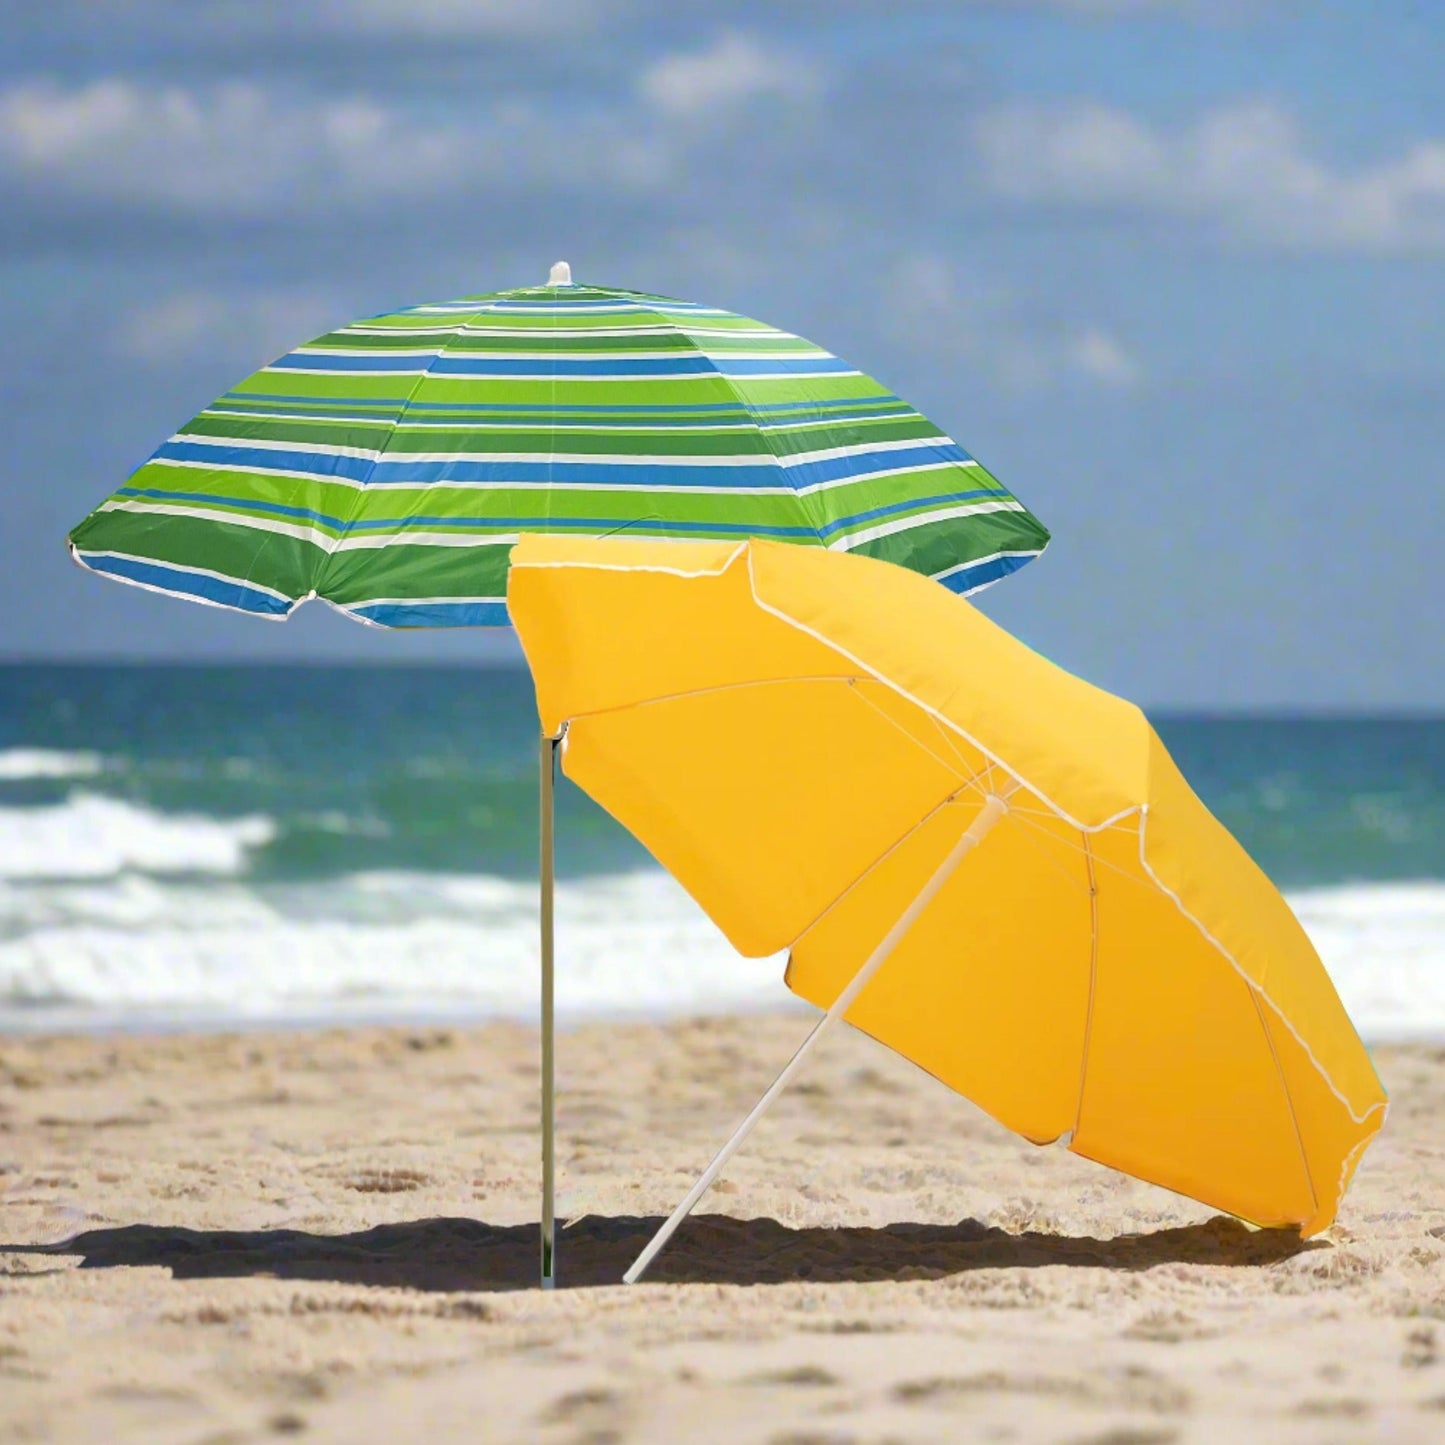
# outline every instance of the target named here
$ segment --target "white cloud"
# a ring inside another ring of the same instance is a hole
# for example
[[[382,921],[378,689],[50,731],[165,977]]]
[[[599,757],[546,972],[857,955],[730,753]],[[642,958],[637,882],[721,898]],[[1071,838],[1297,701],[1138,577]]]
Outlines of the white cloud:
[[[1171,129],[1151,125],[1117,109],[1090,102],[1060,107],[1015,106],[989,111],[975,123],[973,137],[986,179],[998,194],[1028,202],[1128,208],[1203,220],[1231,239],[1308,248],[1386,252],[1445,248],[1445,140],[1423,139],[1393,157],[1352,168],[1334,166],[1312,154],[1297,122],[1273,102],[1258,101],[1217,107],[1189,125]]]
[[[193,37],[316,37],[436,40],[441,42],[483,38],[511,39],[550,38],[593,27],[606,16],[624,16],[636,0],[208,0],[202,5],[193,0],[52,0],[76,12],[69,24],[85,23],[174,36],[182,26]]]
[[[1111,333],[1097,325],[1081,327],[1034,318],[1025,300],[1009,289],[979,282],[936,254],[918,253],[902,258],[886,277],[882,293],[883,327],[900,344],[944,362],[964,362],[1013,389],[1030,390],[1080,380],[1115,391],[1129,390],[1143,380],[1143,367]]]
[[[243,213],[321,193],[340,194],[373,186],[384,192],[419,183],[453,157],[454,144],[446,132],[421,133],[366,99],[284,103],[257,85],[231,84],[204,90],[154,88],[122,80],[103,80],[68,90],[49,82],[22,84],[0,94],[0,156],[25,173],[72,190],[118,200],[140,197],[155,201],[206,205],[226,212]]]
[[[662,135],[649,135],[619,116],[599,113],[570,124],[526,102],[501,102],[436,124],[365,97],[295,97],[255,84],[157,88],[118,78],[66,88],[49,81],[23,82],[0,92],[0,179],[6,170],[64,192],[117,203],[143,203],[235,215],[269,215],[339,206],[362,207],[412,198],[462,195],[481,186],[619,184],[639,190],[661,185],[672,175],[676,150]]]
[[[303,341],[350,320],[328,298],[309,292],[258,290],[225,295],[208,291],[177,291],[154,302],[133,308],[123,315],[110,338],[112,349],[128,359],[165,364],[197,359],[234,358],[238,368],[258,369]]]
[[[736,33],[720,35],[707,49],[669,54],[650,65],[642,76],[639,88],[643,97],[658,110],[677,117],[694,118],[762,96],[804,99],[816,94],[822,82],[818,69],[793,56],[764,46],[754,38]]]
[[[1062,351],[1066,359],[1082,373],[1104,384],[1117,387],[1130,387],[1141,379],[1142,373],[1140,366],[1111,334],[1096,328],[1091,328],[1064,339]]]
[[[454,36],[526,36],[559,33],[589,24],[604,7],[598,0],[300,0],[293,8],[291,23],[299,21],[327,29],[441,37]]]

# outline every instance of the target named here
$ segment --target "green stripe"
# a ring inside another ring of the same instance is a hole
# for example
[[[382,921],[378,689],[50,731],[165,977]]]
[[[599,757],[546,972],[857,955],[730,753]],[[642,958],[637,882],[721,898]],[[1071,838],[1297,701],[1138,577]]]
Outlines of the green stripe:
[[[951,440],[871,377],[859,374],[639,377],[488,378],[430,371],[432,354],[618,357],[654,354],[714,356],[827,357],[809,342],[735,313],[705,315],[647,293],[541,287],[464,299],[460,309],[430,314],[415,308],[357,322],[367,333],[327,332],[306,347],[310,365],[325,369],[330,350],[391,357],[403,375],[262,369],[182,428],[182,438],[295,448],[347,448],[366,460],[377,452],[394,464],[422,454],[545,459],[557,457],[784,460],[822,453],[826,470],[849,465],[849,449],[883,448],[858,466],[872,470],[805,493],[733,485],[728,465],[713,467],[706,492],[689,487],[666,492],[652,467],[618,465],[609,488],[429,485],[372,487],[218,463],[178,466],[156,458],[136,471],[128,485],[159,494],[90,515],[72,535],[77,547],[205,570],[299,599],[313,591],[343,605],[385,598],[499,597],[505,590],[506,547],[485,540],[527,527],[724,538],[780,530],[805,543],[827,528],[827,540],[933,574],[999,551],[1037,551],[1048,539],[1040,523],[1019,507],[935,521],[947,498],[981,491],[1012,505],[1010,493],[980,465],[889,452],[895,444],[951,449]],[[553,315],[507,309],[505,302],[552,305],[559,297],[636,306],[623,314],[561,308]],[[807,463],[777,470],[777,487],[806,487],[824,473]],[[400,539],[363,547],[358,541],[415,535],[418,527],[474,545],[428,545]],[[310,530],[315,541],[275,531],[277,525]],[[858,541],[881,525],[886,535]]]

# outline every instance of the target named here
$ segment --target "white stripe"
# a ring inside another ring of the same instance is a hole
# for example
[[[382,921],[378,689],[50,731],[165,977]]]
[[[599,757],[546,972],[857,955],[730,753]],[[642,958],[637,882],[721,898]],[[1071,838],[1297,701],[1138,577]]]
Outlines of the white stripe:
[[[553,378],[542,372],[530,377],[510,372],[494,373],[482,369],[437,374],[436,380],[449,381],[484,378],[539,382],[558,381],[565,383],[627,382],[652,384],[693,380],[718,376],[728,379],[752,382],[769,380],[838,379],[861,376],[857,370],[800,371],[731,373],[722,364],[697,370],[672,372],[659,375],[616,373],[593,373]],[[343,369],[319,367],[285,367],[267,366],[261,372],[276,375],[344,376],[358,379],[426,375],[430,367],[405,369]]]
[[[927,420],[915,411],[899,411],[850,414],[796,421],[774,422],[754,418],[752,423],[762,432],[807,430],[875,421],[902,421]],[[951,443],[952,439],[940,432],[935,436]],[[918,444],[923,444],[935,438],[925,437],[918,440]]]
[[[384,459],[387,463],[444,463],[452,461],[472,463],[548,464],[580,464],[593,463],[630,468],[671,465],[692,466],[704,470],[712,466],[726,467],[776,464],[777,460],[771,452],[709,455],[705,454],[681,454],[670,456],[658,454],[577,453],[476,451],[472,452],[433,451],[397,452],[278,440],[228,439],[179,433],[177,438],[193,444],[223,448],[237,447],[288,451],[321,457],[336,455],[368,460]]]
[[[383,454],[381,448],[365,448],[325,443],[295,442],[282,439],[266,439],[246,437],[233,438],[181,432],[172,437],[170,441],[219,448],[236,448],[298,452],[320,456],[343,456],[357,459],[375,461]]]
[[[286,536],[313,544],[328,552],[332,549],[335,538],[315,522],[295,522],[247,511],[235,511],[203,504],[172,504],[146,499],[127,499],[102,503],[98,511],[121,510],[193,519],[198,518]],[[170,566],[174,564],[151,560],[157,565]]]
[[[940,509],[924,513],[918,513],[855,531],[827,544],[831,550],[848,551],[867,542],[925,525],[950,519],[999,511],[1024,511],[1023,505],[1013,499],[996,501],[988,501]]]
[[[506,603],[504,596],[457,596],[396,598],[382,597],[336,604],[348,612],[365,608],[383,606],[407,606],[460,605],[484,603]],[[514,545],[514,539],[506,541],[506,546]]]
[[[542,304],[508,304],[502,314],[567,316],[572,315],[625,314],[641,314],[658,309],[631,303],[594,303],[574,304],[564,307]],[[493,309],[494,303],[479,303],[475,306],[447,304],[411,308],[406,314],[432,315],[481,312]],[[709,314],[727,315],[726,311]]]
[[[223,466],[214,461],[165,458],[152,458],[145,467],[174,468],[184,470],[192,469],[210,472],[220,470],[239,474],[266,477],[287,477],[303,481],[324,482],[360,491],[367,487],[367,483],[349,478],[316,471],[229,464]]]
[[[649,351],[620,348],[614,352],[601,350],[567,351],[548,349],[500,350],[479,350],[436,348],[388,348],[360,349],[303,346],[294,349],[289,355],[296,356],[377,358],[382,357],[415,357],[448,355],[450,359],[485,362],[508,361],[594,361],[598,362],[703,358],[713,361],[794,359],[799,360],[837,359],[832,354],[815,347],[793,351],[775,350],[743,350],[711,351],[704,347],[673,348]]]
[[[785,429],[760,426],[746,419],[734,422],[620,425],[589,423],[553,423],[543,420],[532,422],[450,421],[443,417],[433,420],[403,416],[399,418],[304,412],[228,411],[211,407],[199,415],[225,420],[258,418],[301,422],[365,424],[395,429],[399,432],[449,429],[460,431],[576,432],[609,436],[620,431],[649,434],[690,433],[722,434],[726,433]],[[231,438],[177,434],[203,442],[251,445],[259,443],[250,438]],[[325,444],[295,442],[287,443],[293,450]],[[867,418],[839,418],[843,423]]]
[[[313,544],[325,552],[375,550],[403,541],[407,544],[438,547],[512,545],[518,540],[518,533],[484,532],[473,527],[459,532],[427,532],[406,529],[405,519],[399,519],[395,529],[369,529],[364,533],[334,536],[314,523],[293,522],[249,512],[236,512],[203,506],[150,504],[143,510],[156,514],[210,520],[291,538]],[[97,511],[124,509],[122,503],[106,503]],[[168,567],[152,559],[139,559]]]
[[[917,466],[875,470],[823,481],[804,486],[795,486],[789,489],[796,495],[803,497],[845,486],[868,483],[879,480],[903,476],[922,476],[934,473],[947,473],[961,464],[946,461],[939,463],[928,463]]]
[[[405,377],[424,375],[429,371],[426,367],[403,370],[371,370],[359,371],[351,369],[336,369],[266,366],[258,374],[267,373],[280,376],[287,375],[326,375],[359,378]]]
[[[372,326],[360,324],[339,328],[330,334],[340,336],[376,336],[405,337],[433,335],[510,337],[519,340],[527,336],[546,340],[656,335],[679,335],[679,328],[670,324],[577,328],[476,325],[465,322],[456,327],[434,326]],[[784,340],[800,340],[795,335],[770,327],[761,326],[749,328],[713,327],[705,329],[710,337],[771,337]]]
[[[144,556],[114,551],[96,551],[76,548],[72,546],[71,550],[78,560],[105,559],[128,561],[147,566],[157,567],[187,575],[202,576],[270,596],[278,601],[289,604],[295,601],[289,595],[253,581],[241,579],[225,573],[193,565],[184,565]],[[174,595],[165,588],[137,581],[136,585]],[[122,580],[131,580],[106,571],[104,575]],[[212,603],[224,607],[228,604]]]
[[[436,336],[441,337],[453,337],[461,334],[469,329],[465,320],[455,325],[377,326],[358,324],[336,328],[326,335],[335,336],[369,336],[403,338]]]
[[[292,350],[288,355],[371,357],[386,355],[398,357],[418,357],[439,355],[446,348],[442,347],[422,347],[358,349],[304,345]]]
[[[581,562],[573,560],[545,562],[510,562],[509,570],[527,569],[534,570],[568,569],[575,568],[592,571],[631,573],[636,572],[669,575],[685,578],[709,578],[723,575],[748,548],[749,543],[745,541],[738,544],[717,568],[684,569],[645,564],[618,564],[595,562]],[[670,542],[684,540],[672,538],[654,538],[649,540]],[[602,540],[594,538],[577,540]],[[688,545],[700,545],[690,541]]]
[[[376,531],[342,537],[334,545],[332,551],[350,551],[377,550],[401,542],[410,545],[438,547],[480,547],[505,544],[512,545],[518,541],[520,533],[480,533],[476,531],[431,533],[410,530],[403,533]]]
[[[940,444],[953,447],[951,440],[941,435],[933,438],[921,438],[865,443],[792,454],[778,457],[779,465],[785,468],[799,467],[822,461],[887,453],[931,446],[938,450]],[[925,463],[921,466],[944,465],[951,467],[978,466],[977,462],[970,458],[960,459],[940,457],[936,463]]]
[[[181,432],[170,440],[199,446],[284,451],[317,456],[341,456],[374,461],[432,463],[460,462],[477,463],[542,463],[614,465],[631,468],[655,466],[690,466],[705,470],[712,467],[775,465],[785,470],[823,461],[882,454],[929,445],[932,439],[861,444],[778,457],[770,452],[722,454],[675,454],[563,453],[481,451],[397,452],[332,444],[243,437],[232,438]],[[908,472],[979,465],[972,459],[941,458],[915,467],[861,474],[866,477],[898,475]],[[155,458],[158,464],[210,467],[218,463],[171,458]],[[296,473],[331,480],[329,472]],[[713,432],[733,429],[713,427]]]
[[[1040,555],[1040,549],[1027,549],[1023,550],[1004,550],[982,556],[930,575],[939,582],[987,563],[1009,557],[1035,557]]]
[[[235,411],[220,409],[213,405],[198,415],[230,421],[254,418],[314,423],[329,422],[372,425],[389,428],[414,425],[414,423],[404,423],[387,416],[344,415],[335,413],[289,412],[271,412],[256,410]],[[229,438],[178,433],[176,437],[215,444],[261,445],[259,440],[251,438]],[[320,445],[312,443],[288,443],[291,448]]]
[[[319,471],[229,463],[224,466],[212,461],[153,457],[147,467],[210,471],[222,470],[233,474],[263,477],[285,477],[345,487],[355,490],[427,492],[437,490],[489,492],[493,491],[634,492],[673,495],[786,496],[805,497],[843,487],[892,477],[950,471],[955,464],[945,463],[876,471],[817,482],[806,486],[738,486],[677,483],[492,480],[437,480],[428,482],[370,479],[363,481]],[[980,503],[957,514],[996,509],[996,503]],[[1024,510],[1017,501],[1004,504],[1008,509]]]

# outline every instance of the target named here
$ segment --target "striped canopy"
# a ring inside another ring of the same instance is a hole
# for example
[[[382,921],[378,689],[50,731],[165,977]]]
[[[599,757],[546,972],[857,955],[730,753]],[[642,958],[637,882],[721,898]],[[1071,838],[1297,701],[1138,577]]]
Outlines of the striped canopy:
[[[317,596],[362,622],[389,627],[503,625],[509,548],[525,532],[715,539],[768,538],[866,553],[928,574],[958,593],[973,592],[1017,569],[1045,548],[1049,533],[994,477],[934,425],[876,381],[806,340],[725,310],[632,291],[552,284],[409,308],[331,331],[260,370],[195,417],[69,536],[73,557],[88,569],[140,586],[277,620]]]

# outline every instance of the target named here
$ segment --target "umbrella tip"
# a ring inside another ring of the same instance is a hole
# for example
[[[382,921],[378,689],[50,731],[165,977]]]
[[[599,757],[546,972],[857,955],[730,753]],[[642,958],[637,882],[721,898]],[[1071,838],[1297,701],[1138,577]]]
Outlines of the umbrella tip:
[[[551,286],[569,286],[573,284],[570,265],[565,261],[557,261],[551,267],[547,284]]]

